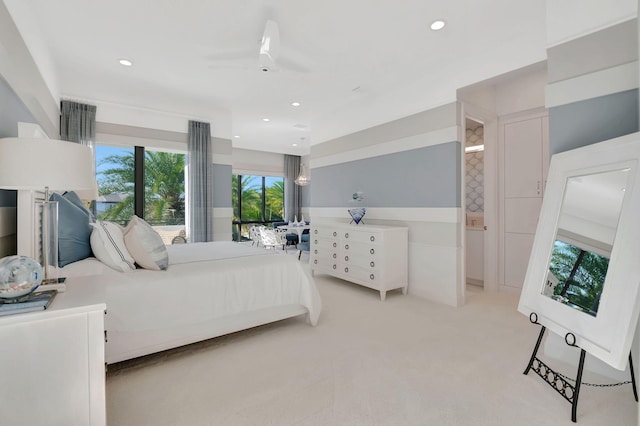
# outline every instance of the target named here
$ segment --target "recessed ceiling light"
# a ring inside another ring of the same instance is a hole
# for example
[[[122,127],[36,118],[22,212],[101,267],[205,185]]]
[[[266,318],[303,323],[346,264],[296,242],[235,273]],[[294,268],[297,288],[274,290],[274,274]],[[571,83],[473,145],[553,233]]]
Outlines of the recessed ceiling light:
[[[301,103],[299,102],[292,102],[291,105],[295,107],[297,107],[301,105]]]
[[[445,27],[446,23],[444,20],[436,20],[431,23],[430,28],[435,31],[437,31],[442,29]]]
[[[240,136],[239,135],[235,135],[234,138],[240,138]]]
[[[131,66],[133,65],[132,61],[125,59],[120,59],[119,62],[121,65],[126,66]]]
[[[297,143],[293,143],[292,145],[293,147],[297,147]]]
[[[268,118],[263,118],[262,120],[265,122],[269,122],[271,120]]]

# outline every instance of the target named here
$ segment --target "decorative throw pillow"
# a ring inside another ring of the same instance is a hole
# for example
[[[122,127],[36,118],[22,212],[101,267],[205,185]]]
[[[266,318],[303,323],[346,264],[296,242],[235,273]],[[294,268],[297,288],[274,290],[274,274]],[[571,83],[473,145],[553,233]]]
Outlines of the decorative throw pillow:
[[[123,234],[126,247],[139,266],[145,269],[158,270],[166,270],[168,267],[168,254],[164,243],[160,235],[145,221],[134,215],[124,230]]]
[[[77,193],[73,191],[68,191],[63,193],[63,197],[70,201],[75,205],[87,212],[89,215],[91,222],[95,222],[95,218],[93,214],[92,214],[90,210],[88,210],[85,204]]]
[[[116,223],[98,220],[96,223],[92,224],[93,229],[90,237],[91,246],[94,256],[103,263],[117,271],[124,272],[135,270],[135,261],[127,249],[125,244],[122,227]]]
[[[91,222],[91,214],[86,208],[80,207],[73,202],[66,196],[57,193],[53,193],[49,200],[58,202],[58,265],[62,267],[73,262],[84,259],[91,256],[90,236],[92,231],[90,224]]]

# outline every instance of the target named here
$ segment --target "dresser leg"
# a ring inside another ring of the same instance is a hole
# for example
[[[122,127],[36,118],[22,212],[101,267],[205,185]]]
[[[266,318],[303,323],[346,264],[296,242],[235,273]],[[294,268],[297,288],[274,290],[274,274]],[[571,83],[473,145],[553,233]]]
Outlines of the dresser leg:
[[[402,288],[402,291],[403,295],[407,295],[408,293],[408,286],[406,286]]]
[[[386,295],[386,290],[380,290],[380,295],[381,301],[385,301]]]

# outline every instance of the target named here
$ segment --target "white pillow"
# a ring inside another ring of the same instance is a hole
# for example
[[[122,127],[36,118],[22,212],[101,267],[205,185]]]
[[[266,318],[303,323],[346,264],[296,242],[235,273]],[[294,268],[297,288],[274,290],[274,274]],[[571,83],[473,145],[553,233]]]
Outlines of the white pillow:
[[[90,238],[91,248],[96,258],[108,266],[120,272],[128,272],[136,269],[134,259],[129,252],[126,247],[123,235],[123,229],[119,224],[99,220],[91,224],[93,228]]]
[[[126,246],[138,265],[144,269],[157,270],[166,270],[168,267],[168,254],[164,243],[160,235],[145,221],[134,215],[128,224],[125,228],[123,233]]]

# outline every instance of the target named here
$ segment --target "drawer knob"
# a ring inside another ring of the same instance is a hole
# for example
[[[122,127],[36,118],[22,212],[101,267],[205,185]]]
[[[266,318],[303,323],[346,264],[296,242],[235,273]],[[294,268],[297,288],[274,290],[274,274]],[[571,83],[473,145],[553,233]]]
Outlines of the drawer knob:
[[[316,239],[315,241],[314,239],[314,244],[317,245],[318,244]]]
[[[317,264],[318,263],[317,259],[314,259],[314,264]]]
[[[338,268],[337,267],[334,263],[333,268],[334,270]]]
[[[314,254],[316,254],[317,256],[318,252],[317,250],[318,249],[314,250]]]
[[[371,267],[375,267],[375,262],[371,261],[370,264]]]
[[[334,231],[333,234],[334,237],[337,236],[337,232]]]
[[[337,247],[337,243],[334,242],[333,245],[334,248]]]
[[[345,238],[349,238],[349,233],[345,233]]]
[[[348,267],[345,267],[344,269],[345,273],[348,273]]]
[[[317,235],[318,232],[316,228],[314,231],[314,235],[315,233]]]
[[[370,274],[370,279],[373,280],[374,280],[375,277],[374,274]]]
[[[345,246],[345,249],[349,250],[347,249],[349,249],[349,245],[347,243]]]
[[[334,259],[338,256],[336,254],[335,252],[332,256]]]
[[[371,250],[370,248],[370,254],[374,254],[375,252],[376,251],[372,248]]]
[[[375,236],[371,236],[370,239],[371,242],[374,242],[375,240]]]
[[[348,261],[349,259],[349,257],[347,256],[345,256],[345,261]]]

